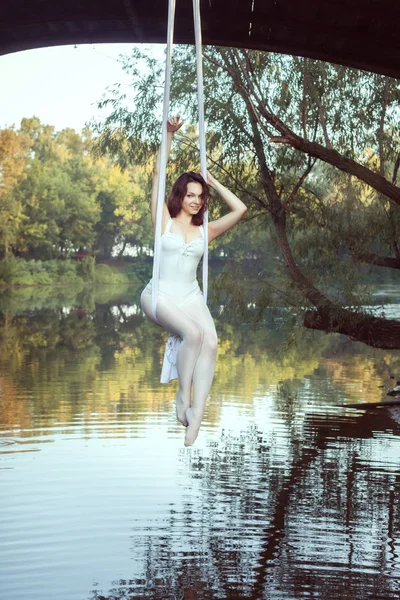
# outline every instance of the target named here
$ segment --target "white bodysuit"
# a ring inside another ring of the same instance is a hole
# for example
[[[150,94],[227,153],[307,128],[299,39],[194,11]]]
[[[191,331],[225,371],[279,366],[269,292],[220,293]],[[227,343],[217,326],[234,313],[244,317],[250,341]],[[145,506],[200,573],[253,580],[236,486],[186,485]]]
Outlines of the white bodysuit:
[[[182,387],[193,384],[196,395],[196,380],[198,389],[206,385],[208,393],[214,375],[217,341],[217,336],[212,318],[204,299],[196,277],[199,263],[204,251],[204,235],[203,226],[198,227],[200,235],[186,243],[182,233],[170,232],[174,219],[169,219],[164,233],[161,238],[161,249],[157,307],[157,320],[170,333],[165,351],[161,377],[161,383],[167,383],[172,379],[178,378]],[[150,281],[142,292],[141,299],[141,306],[147,316],[154,321],[151,308],[152,281]]]
[[[181,233],[171,233],[172,218],[168,222],[164,233],[161,238],[161,247],[159,280],[158,291],[159,295],[171,299],[180,308],[189,302],[199,294],[202,294],[196,277],[198,265],[203,254],[204,237],[203,226],[199,226],[201,237],[196,238],[186,243]],[[152,292],[152,279],[147,285],[144,291]]]

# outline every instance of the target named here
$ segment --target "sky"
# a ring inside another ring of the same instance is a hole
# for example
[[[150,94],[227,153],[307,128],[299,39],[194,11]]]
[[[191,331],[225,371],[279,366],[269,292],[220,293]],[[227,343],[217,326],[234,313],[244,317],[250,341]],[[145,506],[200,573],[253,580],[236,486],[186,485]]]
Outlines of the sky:
[[[1,84],[0,105],[0,128],[14,125],[18,128],[23,117],[38,116],[43,123],[55,126],[57,131],[70,126],[79,132],[91,118],[99,113],[95,103],[100,100],[107,87],[117,83],[129,85],[129,79],[118,62],[119,54],[130,54],[133,44],[97,44],[95,45],[61,46],[31,50],[0,56],[0,80]],[[151,52],[162,58],[164,46],[154,45],[147,48]]]

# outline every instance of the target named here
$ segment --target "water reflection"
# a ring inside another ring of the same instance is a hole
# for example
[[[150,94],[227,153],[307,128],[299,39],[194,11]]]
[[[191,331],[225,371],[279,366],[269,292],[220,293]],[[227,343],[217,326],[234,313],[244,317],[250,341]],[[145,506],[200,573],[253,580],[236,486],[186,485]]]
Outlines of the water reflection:
[[[144,576],[118,581],[106,595],[93,593],[95,599],[156,598],[236,599],[241,598],[301,598],[309,597],[354,599],[377,598],[398,598],[398,582],[400,574],[399,539],[400,512],[399,508],[400,478],[398,444],[396,462],[388,461],[383,452],[392,435],[398,435],[399,430],[384,410],[374,415],[350,416],[334,420],[325,414],[309,415],[302,425],[302,442],[295,436],[290,438],[287,456],[281,457],[282,445],[273,434],[266,436],[257,427],[251,427],[238,436],[224,435],[204,451],[182,456],[182,472],[193,480],[183,486],[181,502],[147,523],[142,519],[133,525],[132,552],[134,563],[142,564]]]
[[[228,323],[218,322],[220,345],[218,368],[200,439],[193,449],[183,449],[183,428],[175,421],[173,403],[174,387],[158,384],[163,349],[162,334],[137,311],[134,290],[127,297],[115,290],[109,303],[103,289],[100,299],[87,294],[76,300],[41,299],[37,310],[28,309],[21,299],[3,307],[3,320],[0,332],[0,516],[3,538],[0,548],[0,588],[5,598],[108,600],[150,598],[176,599],[292,599],[313,597],[334,599],[397,598],[400,573],[400,455],[398,410],[357,411],[344,408],[347,402],[376,401],[383,397],[391,375],[400,373],[400,355],[349,343],[343,338],[308,333],[293,340],[284,329],[276,330],[271,322],[255,330]]]

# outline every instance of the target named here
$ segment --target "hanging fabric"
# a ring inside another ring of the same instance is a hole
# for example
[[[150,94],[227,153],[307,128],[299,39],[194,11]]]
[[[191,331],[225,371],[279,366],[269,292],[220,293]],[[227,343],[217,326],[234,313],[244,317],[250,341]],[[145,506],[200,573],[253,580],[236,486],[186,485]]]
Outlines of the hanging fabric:
[[[167,163],[167,122],[169,110],[171,73],[175,8],[175,0],[169,0],[168,15],[167,43],[165,77],[163,108],[162,137],[160,156],[160,165],[157,204],[153,265],[152,290],[152,310],[153,316],[157,321],[157,304],[161,246],[161,237],[163,206],[165,199],[166,167]],[[200,7],[200,0],[193,0],[194,28],[195,34],[198,102],[200,155],[201,172],[204,179],[207,180],[204,110],[203,87],[202,50]],[[204,232],[204,247],[202,277],[203,296],[206,302],[208,294],[208,211],[206,211],[203,218]],[[175,343],[174,348],[178,347]]]
[[[165,188],[167,157],[167,123],[169,108],[173,36],[175,11],[175,0],[169,0],[168,19],[168,27],[163,111],[162,134],[162,139],[160,155],[160,164],[156,219],[152,287],[152,313],[157,322],[157,303],[161,248],[161,237],[163,206],[165,199]],[[201,173],[205,181],[207,180],[205,131],[203,89],[202,46],[200,10],[200,0],[193,0],[194,28],[195,34],[198,102],[200,155]],[[176,365],[177,355],[181,341],[179,336],[169,334],[165,350],[160,382],[167,383],[172,379],[179,378]],[[208,210],[203,215],[204,247],[202,277],[203,296],[206,303],[208,292]]]
[[[202,56],[202,42],[201,29],[200,6],[200,0],[193,0],[194,27],[195,35],[196,55],[197,77],[198,106],[199,120],[199,133],[200,155],[201,173],[205,181],[207,181],[206,152],[205,126],[204,113],[203,79]],[[202,278],[203,296],[206,303],[208,295],[208,209],[204,214],[203,220],[204,238],[204,246],[203,263]]]
[[[175,12],[175,0],[169,0],[168,14],[166,62],[162,125],[162,138],[160,156],[160,162],[157,205],[153,265],[152,290],[152,312],[155,319],[157,321],[156,309],[158,293],[158,287],[160,264],[161,238],[163,204],[165,200],[166,166],[167,164],[167,123],[169,108],[172,53]]]

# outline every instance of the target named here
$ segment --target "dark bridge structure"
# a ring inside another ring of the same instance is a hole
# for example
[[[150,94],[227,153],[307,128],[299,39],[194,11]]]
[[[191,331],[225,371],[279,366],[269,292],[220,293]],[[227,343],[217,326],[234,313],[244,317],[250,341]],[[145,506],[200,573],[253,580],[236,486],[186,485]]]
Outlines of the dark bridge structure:
[[[400,2],[393,0],[201,0],[203,43],[207,44],[257,49],[314,58],[400,78]],[[100,43],[165,43],[168,0],[3,0],[0,4],[0,54],[56,45]],[[176,0],[175,43],[194,44],[192,0]]]

